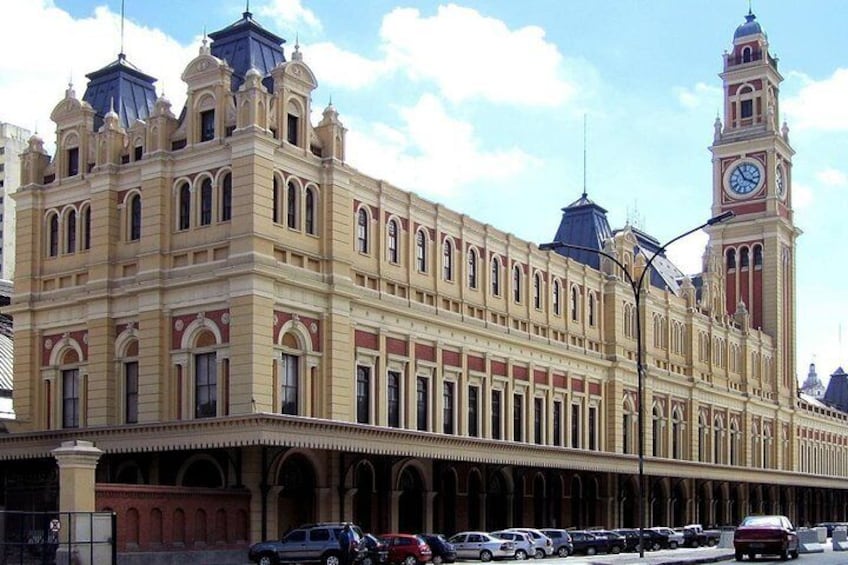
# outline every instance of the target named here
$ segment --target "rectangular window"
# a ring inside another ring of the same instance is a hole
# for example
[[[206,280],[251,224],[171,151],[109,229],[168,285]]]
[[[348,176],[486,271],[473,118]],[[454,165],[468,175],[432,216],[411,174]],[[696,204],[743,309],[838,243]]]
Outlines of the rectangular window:
[[[501,423],[502,399],[500,390],[493,390],[492,392],[491,405],[491,431],[492,439],[500,440],[502,436],[501,429]]]
[[[571,431],[571,448],[581,448],[581,408],[579,404],[572,404]]]
[[[562,401],[554,401],[553,408],[553,441],[554,445],[561,446],[562,444],[562,428],[561,424],[562,414]]]
[[[141,146],[138,146],[134,147],[134,160],[137,161],[141,160],[143,155],[143,147]]]
[[[217,414],[217,388],[216,355],[213,351],[209,353],[199,354],[195,355],[195,417],[200,418],[215,417]]]
[[[282,354],[280,370],[281,404],[281,414],[296,415],[299,413],[298,409],[299,387],[299,357],[287,354]]]
[[[125,419],[126,423],[138,423],[138,361],[124,363],[125,383],[125,397],[124,401],[125,405]]]
[[[427,431],[427,426],[429,405],[428,400],[428,379],[425,377],[417,377],[417,429],[420,431]]]
[[[513,400],[513,441],[522,441],[523,439],[522,413],[523,395],[515,393]]]
[[[479,387],[475,386],[469,386],[468,391],[468,434],[472,437],[478,437],[479,433],[478,425],[479,399]]]
[[[742,119],[751,118],[753,115],[753,100],[743,100],[740,105],[741,117]]]
[[[454,434],[454,382],[443,382],[443,433],[448,434]]]
[[[395,371],[389,371],[388,374],[388,423],[389,427],[400,428],[400,373]]]
[[[63,428],[79,428],[80,397],[80,382],[78,369],[62,370],[63,408]]]
[[[589,408],[588,420],[589,446],[588,446],[590,450],[597,450],[597,431],[596,427],[597,417],[597,407],[593,406]]]
[[[299,120],[298,116],[291,114],[287,114],[287,140],[290,144],[294,145],[298,145],[298,138]]]
[[[67,165],[67,172],[68,176],[74,176],[79,174],[79,148],[75,147],[68,150],[67,153],[68,162]]]
[[[536,444],[543,444],[543,433],[544,409],[543,398],[534,398],[534,440]]]
[[[362,423],[367,424],[370,420],[370,395],[371,367],[357,366],[356,397],[356,403],[357,423]]]
[[[208,110],[200,113],[201,129],[201,134],[200,141],[202,142],[212,140],[215,135],[215,110]]]

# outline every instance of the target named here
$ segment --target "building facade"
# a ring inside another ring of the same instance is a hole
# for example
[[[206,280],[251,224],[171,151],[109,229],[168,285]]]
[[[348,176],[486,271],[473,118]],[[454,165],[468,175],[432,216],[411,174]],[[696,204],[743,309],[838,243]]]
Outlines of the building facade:
[[[779,67],[753,14],[738,29],[723,63],[724,119],[715,123],[712,215],[732,209],[735,218],[710,228],[702,274],[686,278],[661,256],[639,312],[620,268],[598,256],[550,251],[358,171],[345,161],[346,132],[333,105],[311,124],[311,94],[318,83],[298,47],[285,58],[281,39],[246,14],[209,38],[183,72],[188,101],[180,113],[154,92],[153,80],[123,57],[93,74],[81,101],[71,86],[52,112],[57,132],[55,156],[33,135],[23,153],[14,298],[16,431],[0,438],[7,508],[55,508],[58,483],[50,451],[71,438],[91,441],[105,453],[97,466],[96,506],[118,511],[121,551],[208,547],[237,548],[309,520],[353,519],[372,531],[452,531],[510,526],[631,526],[637,524],[638,419],[643,416],[647,524],[736,524],[747,512],[781,512],[801,523],[846,518],[848,454],[847,414],[800,399],[795,380],[795,228],[792,210],[792,152],[786,125],[779,122]],[[635,229],[610,230],[604,209],[584,195],[565,208],[556,239],[601,249],[638,275],[659,243]],[[637,405],[637,331],[645,335],[645,406]]]
[[[16,191],[20,183],[20,164],[19,155],[26,147],[31,134],[28,130],[8,123],[0,122],[0,236],[2,240],[0,263],[0,279],[10,281],[14,278],[15,246],[15,211],[14,200],[8,196]]]

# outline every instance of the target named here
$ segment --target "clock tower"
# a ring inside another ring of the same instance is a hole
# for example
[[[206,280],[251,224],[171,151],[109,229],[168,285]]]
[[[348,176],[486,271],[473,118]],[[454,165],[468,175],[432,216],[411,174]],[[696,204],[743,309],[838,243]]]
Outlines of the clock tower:
[[[734,220],[711,227],[709,231],[712,253],[721,253],[727,313],[732,314],[747,311],[751,329],[762,329],[774,339],[775,350],[770,379],[776,380],[765,387],[795,390],[795,241],[800,232],[793,224],[792,197],[792,157],[794,152],[789,143],[788,128],[785,122],[780,126],[779,89],[782,77],[778,70],[778,60],[770,53],[768,39],[751,11],[734,32],[732,51],[724,53],[721,77],[723,84],[724,121],[716,118],[714,140],[712,147],[713,185],[712,214],[716,215],[731,210],[736,214]],[[761,374],[765,382],[767,369],[747,374]]]

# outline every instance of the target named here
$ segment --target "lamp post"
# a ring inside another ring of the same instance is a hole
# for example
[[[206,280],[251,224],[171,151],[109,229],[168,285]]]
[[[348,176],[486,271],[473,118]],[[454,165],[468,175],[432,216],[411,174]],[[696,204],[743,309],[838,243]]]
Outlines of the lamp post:
[[[715,225],[731,218],[736,214],[732,211],[727,211],[711,218],[704,223],[673,238],[658,248],[648,259],[638,279],[634,279],[627,267],[614,256],[599,249],[557,241],[539,245],[539,250],[552,250],[562,248],[572,249],[590,252],[607,258],[617,265],[624,274],[633,294],[637,317],[636,330],[637,352],[637,392],[638,414],[638,483],[637,487],[638,505],[639,539],[639,558],[644,558],[645,501],[644,468],[644,375],[645,371],[644,362],[644,345],[642,331],[642,324],[644,316],[641,294],[646,275],[650,270],[655,259],[666,250],[669,245],[705,227]]]

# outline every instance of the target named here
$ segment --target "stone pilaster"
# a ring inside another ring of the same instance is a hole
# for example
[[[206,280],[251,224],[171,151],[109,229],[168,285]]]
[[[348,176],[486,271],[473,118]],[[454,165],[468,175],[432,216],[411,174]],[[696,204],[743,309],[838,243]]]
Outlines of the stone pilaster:
[[[59,467],[59,512],[95,512],[95,472],[98,461],[103,452],[95,446],[92,442],[80,440],[73,440],[64,442],[51,452]]]

